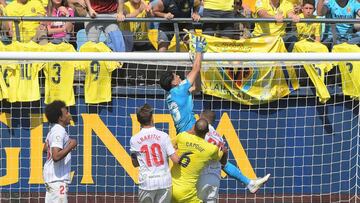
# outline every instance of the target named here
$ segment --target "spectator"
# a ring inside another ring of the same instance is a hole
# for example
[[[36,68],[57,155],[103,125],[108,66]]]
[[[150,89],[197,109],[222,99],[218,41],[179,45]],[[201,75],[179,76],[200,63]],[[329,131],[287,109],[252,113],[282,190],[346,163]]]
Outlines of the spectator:
[[[147,33],[148,27],[146,22],[126,22],[121,24],[121,29],[124,33],[128,32],[132,37],[133,35],[133,40],[140,45],[144,46],[144,43],[139,41],[148,39],[147,38]],[[124,4],[124,10],[126,19],[127,18],[145,18],[150,10],[150,5],[148,5],[145,1],[141,0],[130,0]]]
[[[325,2],[323,0],[319,0],[317,4],[317,11],[319,16],[325,16],[335,19],[356,19],[356,14],[360,16],[360,3],[356,0],[329,0]],[[338,44],[338,43],[347,42],[350,44],[359,44],[360,40],[360,33],[354,33],[354,24],[349,24],[337,23],[334,30],[330,25],[326,25],[325,30],[322,41],[330,48],[333,46],[333,43]]]
[[[125,45],[123,36],[121,32],[117,23],[115,22],[89,22],[85,23],[85,27],[87,36],[89,41],[98,42],[101,32],[104,32],[107,38],[106,44],[114,51],[125,51]],[[116,17],[117,21],[123,21],[125,18],[123,11],[124,0],[85,0],[86,5],[88,9],[88,15],[93,18],[98,17],[98,18],[105,17]]]
[[[8,23],[3,23],[3,21],[1,21],[0,24],[1,33],[0,34],[0,40],[4,42],[5,41],[7,41],[6,33],[8,29],[7,24]],[[6,16],[5,10],[6,2],[2,1],[0,1],[0,16]]]
[[[251,18],[252,9],[246,4],[244,4],[242,0],[235,0],[234,4],[235,18]],[[235,39],[246,38],[244,39],[249,38],[251,37],[251,33],[250,31],[252,24],[250,23],[235,23],[234,26],[236,33],[234,35]],[[237,32],[238,30],[239,32],[238,34]]]
[[[0,6],[1,4],[4,8],[7,4],[5,0],[4,0],[0,0]]]
[[[174,0],[158,0],[153,9],[154,15],[157,17],[161,17],[170,20],[174,18],[188,18],[192,17],[193,21],[197,21],[201,18],[198,12],[198,7],[194,7],[194,1],[190,0],[184,0],[180,1]],[[161,52],[167,50],[171,40],[174,33],[174,25],[171,23],[159,23],[158,43],[158,50]],[[179,30],[181,31],[184,29],[192,29],[192,25],[187,23],[179,23]]]
[[[31,17],[38,16],[45,16],[46,12],[44,8],[40,2],[36,0],[15,0],[7,5],[5,9],[7,16],[27,16]],[[19,23],[19,25],[20,36],[16,36],[15,27],[15,26],[13,22],[9,22],[8,24],[9,28],[9,36],[14,40],[15,40],[19,37],[21,42],[28,42],[34,38],[38,29],[44,30],[47,28],[46,27],[42,25],[40,27],[40,22],[38,21],[23,21]]]
[[[233,0],[226,0],[222,1],[216,0],[204,0],[204,4],[203,17],[208,18],[233,18],[235,17],[234,6],[235,1]],[[204,23],[203,28],[204,34],[212,35],[213,34],[221,36],[228,38],[234,38],[234,32],[235,28],[234,23],[226,23],[222,22],[220,23]]]
[[[83,22],[73,22],[74,26],[73,30],[74,36],[73,35],[74,39],[69,42],[76,48],[77,48],[77,42],[80,41],[87,41],[87,40],[84,24]],[[86,0],[67,0],[69,5],[69,7],[73,8],[75,17],[86,17],[87,15],[87,7],[85,1]],[[81,39],[77,39],[77,36],[80,30],[84,37],[81,37]]]
[[[37,1],[41,1],[40,2],[46,10],[47,6],[48,8],[48,0],[39,0]]]
[[[283,39],[286,47],[289,52],[291,52],[295,41],[297,40],[296,36],[292,33],[286,33],[286,23],[282,23],[284,18],[291,18],[293,22],[299,22],[300,19],[299,16],[294,13],[294,9],[293,4],[285,0],[257,0],[255,7],[255,18],[268,18],[275,19],[278,23],[269,23],[265,22],[259,23],[255,23],[255,27],[253,33],[254,36],[271,35],[280,35]]]
[[[314,41],[320,42],[321,32],[321,27],[320,23],[297,23],[296,26],[297,28],[298,40],[309,39],[313,40]],[[301,10],[303,12],[299,15],[300,17],[301,18],[316,18],[316,16],[314,16],[315,4],[314,0],[304,0],[303,3]]]
[[[50,38],[52,43],[56,44],[60,44],[62,42],[68,42],[70,41],[71,33],[73,32],[74,26],[72,22],[50,22],[47,26],[47,33]],[[48,16],[57,17],[74,17],[74,11],[73,9],[69,7],[67,0],[49,0],[48,7]]]

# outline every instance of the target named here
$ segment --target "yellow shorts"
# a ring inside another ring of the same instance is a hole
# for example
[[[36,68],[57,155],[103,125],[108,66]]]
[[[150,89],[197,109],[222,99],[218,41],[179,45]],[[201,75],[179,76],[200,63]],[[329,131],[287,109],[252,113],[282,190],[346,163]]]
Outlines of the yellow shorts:
[[[182,187],[173,185],[173,189],[172,202],[175,203],[198,203],[202,202],[197,196],[197,192],[195,187],[193,188]]]

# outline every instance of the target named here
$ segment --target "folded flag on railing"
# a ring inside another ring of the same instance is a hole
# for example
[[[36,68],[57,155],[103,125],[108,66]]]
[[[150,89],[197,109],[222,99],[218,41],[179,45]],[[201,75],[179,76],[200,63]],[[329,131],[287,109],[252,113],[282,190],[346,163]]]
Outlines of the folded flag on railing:
[[[326,73],[330,71],[333,67],[331,63],[315,63],[311,64],[303,64],[303,66],[315,87],[316,89],[316,94],[319,98],[320,103],[325,103],[329,98],[330,100],[330,95],[328,90],[324,82],[325,76]],[[294,44],[293,52],[307,53],[312,52],[321,52],[326,53],[328,52],[328,48],[324,45],[318,42],[315,42],[306,40],[302,40]]]
[[[298,80],[294,68],[291,66],[283,67],[279,65],[260,67],[262,63],[255,63],[251,66],[247,67],[242,67],[236,66],[236,63],[230,63],[232,67],[226,66],[222,66],[223,62],[219,63],[216,67],[203,67],[201,74],[202,85],[202,89],[205,94],[211,95],[233,101],[248,105],[260,104],[269,102],[286,96],[299,87]],[[219,38],[205,35],[201,35],[206,38],[208,45],[208,52],[217,52],[215,53],[230,52],[248,53],[252,52],[287,52],[281,37],[271,36],[248,39],[235,40]]]
[[[360,99],[360,62],[358,61],[342,61],[335,64],[333,65],[338,65],[341,75],[342,85],[343,94],[351,97],[355,99]],[[332,52],[336,53],[349,52],[360,52],[360,48],[356,45],[352,45],[345,43],[333,46]]]

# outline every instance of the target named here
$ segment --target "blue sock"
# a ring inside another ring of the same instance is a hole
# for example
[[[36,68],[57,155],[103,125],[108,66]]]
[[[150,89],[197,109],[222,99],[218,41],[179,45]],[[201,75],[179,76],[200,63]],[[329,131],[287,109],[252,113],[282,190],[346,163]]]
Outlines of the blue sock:
[[[228,175],[233,178],[247,185],[250,183],[250,179],[243,175],[240,169],[231,163],[229,162],[227,162],[223,169],[227,174]]]

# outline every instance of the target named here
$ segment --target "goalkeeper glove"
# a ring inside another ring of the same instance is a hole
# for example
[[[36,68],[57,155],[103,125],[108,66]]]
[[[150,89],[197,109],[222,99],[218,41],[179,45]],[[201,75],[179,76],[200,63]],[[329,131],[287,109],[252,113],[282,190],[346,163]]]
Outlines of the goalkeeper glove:
[[[207,51],[207,43],[205,38],[200,36],[196,36],[196,37],[192,35],[191,36],[191,51],[199,53],[203,53]]]

